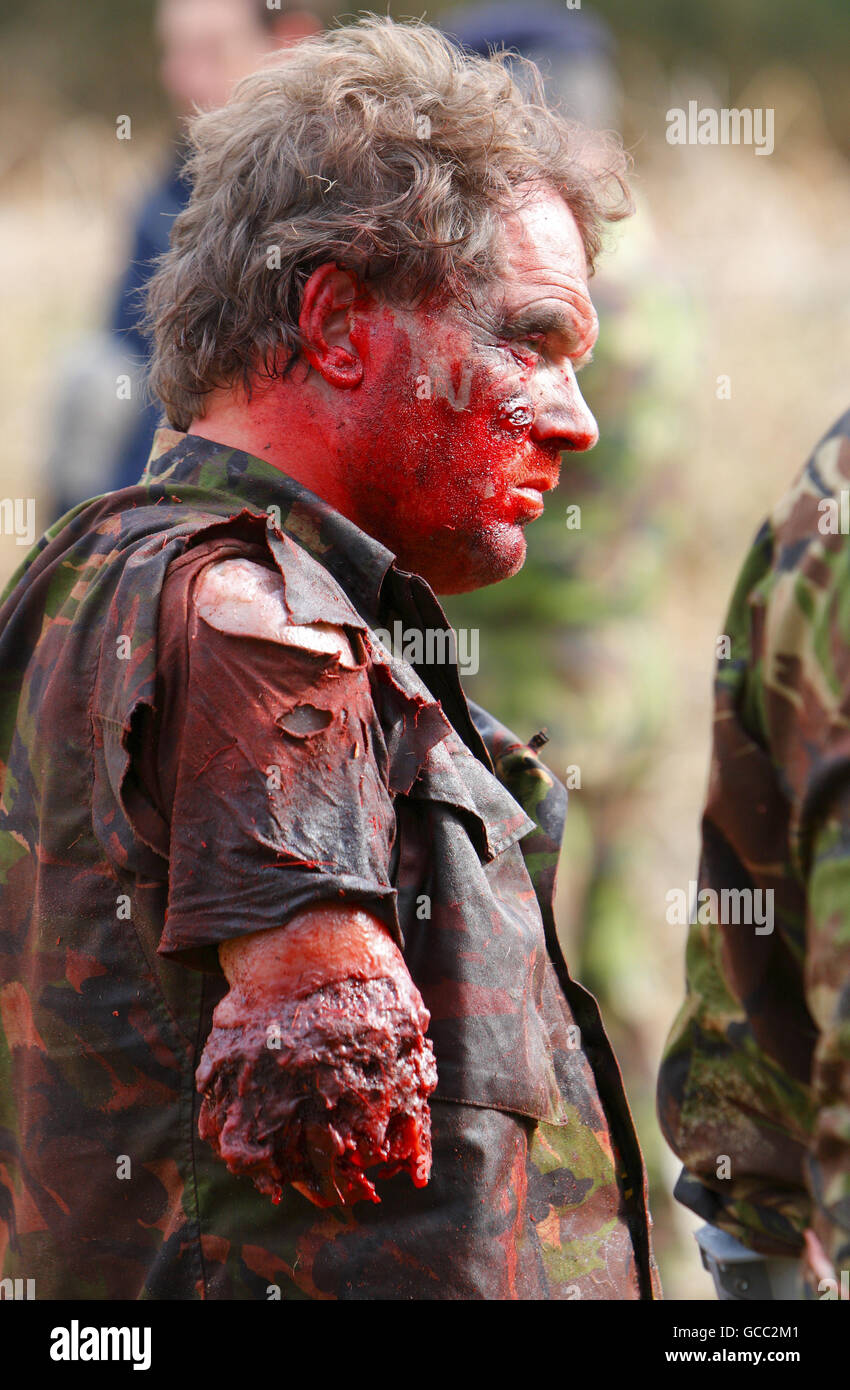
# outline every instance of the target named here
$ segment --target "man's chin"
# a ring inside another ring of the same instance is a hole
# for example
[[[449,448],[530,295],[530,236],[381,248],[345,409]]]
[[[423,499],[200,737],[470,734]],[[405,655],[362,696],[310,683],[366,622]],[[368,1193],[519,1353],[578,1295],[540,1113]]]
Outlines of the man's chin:
[[[423,574],[437,594],[448,595],[466,593],[497,583],[514,575],[521,569],[526,559],[527,545],[522,529],[516,525],[504,525],[490,530],[483,536],[479,535],[464,542],[457,537],[452,554],[442,553],[439,565],[429,565],[432,574]]]

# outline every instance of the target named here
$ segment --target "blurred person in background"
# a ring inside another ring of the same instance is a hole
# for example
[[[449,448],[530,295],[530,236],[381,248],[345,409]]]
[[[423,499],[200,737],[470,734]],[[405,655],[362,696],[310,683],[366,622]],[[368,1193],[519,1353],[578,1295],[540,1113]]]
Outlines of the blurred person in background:
[[[620,99],[620,86],[614,63],[615,44],[612,32],[601,16],[575,11],[565,12],[564,7],[548,0],[528,0],[520,5],[511,0],[485,0],[455,7],[441,13],[439,23],[444,32],[464,48],[483,56],[493,49],[508,49],[508,64],[512,51],[533,62],[540,72],[548,102],[594,129],[609,125]],[[518,82],[525,80],[523,64],[512,65]]]
[[[166,172],[141,203],[133,228],[129,260],[121,278],[106,329],[75,344],[59,368],[53,426],[45,474],[56,516],[98,493],[136,483],[146,463],[153,434],[161,418],[161,407],[148,399],[143,386],[150,352],[140,327],[145,290],[157,258],[167,250],[172,223],[190,195],[182,170],[186,151],[182,125],[195,110],[211,110],[223,104],[237,81],[256,68],[262,58],[321,31],[322,21],[306,0],[177,0],[157,0],[155,27],[161,49],[160,80],[178,122],[178,134]]]
[[[850,731],[850,412],[827,434],[791,489],[760,529],[741,572],[728,613],[716,676],[714,736],[696,901],[691,905],[686,964],[687,997],[671,1031],[660,1072],[657,1100],[662,1130],[684,1166],[674,1195],[708,1223],[696,1237],[721,1299],[849,1298],[850,1251]]]

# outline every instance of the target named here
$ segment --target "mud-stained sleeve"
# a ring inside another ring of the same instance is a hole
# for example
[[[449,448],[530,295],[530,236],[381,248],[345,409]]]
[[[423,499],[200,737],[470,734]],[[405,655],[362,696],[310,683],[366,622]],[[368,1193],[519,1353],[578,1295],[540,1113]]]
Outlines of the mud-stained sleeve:
[[[201,968],[217,968],[214,947],[226,939],[277,926],[314,904],[345,901],[371,909],[400,939],[389,866],[395,823],[382,730],[372,702],[366,654],[357,631],[331,623],[292,624],[286,604],[284,581],[276,571],[241,558],[209,563],[195,579],[187,609],[186,682],[170,728],[167,713],[160,723],[160,784],[170,810],[168,913],[159,951]]]
[[[799,861],[806,885],[804,980],[806,1002],[817,1033],[811,1069],[813,1128],[807,1164],[807,1178],[812,1201],[811,1224],[838,1272],[850,1266],[850,647],[848,643],[848,596],[850,592],[850,548],[844,535],[829,535],[796,566],[775,621],[771,651],[776,691],[770,704],[772,738],[789,785],[793,789]],[[844,442],[845,468],[850,467]]]
[[[812,1225],[838,1271],[850,1266],[850,785],[845,784],[814,840],[812,866],[809,882],[806,978],[808,1006],[819,1031],[812,1076],[816,1106],[816,1117],[808,1170],[814,1209]]]

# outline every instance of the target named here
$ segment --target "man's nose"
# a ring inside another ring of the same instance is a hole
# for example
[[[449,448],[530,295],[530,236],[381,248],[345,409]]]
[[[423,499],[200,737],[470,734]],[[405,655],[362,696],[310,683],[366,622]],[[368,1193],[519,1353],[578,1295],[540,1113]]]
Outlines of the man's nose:
[[[598,442],[599,434],[597,422],[582,396],[574,371],[571,366],[566,373],[559,373],[557,381],[550,379],[541,395],[536,412],[532,434],[538,442],[556,445],[560,450],[578,452],[589,450]]]

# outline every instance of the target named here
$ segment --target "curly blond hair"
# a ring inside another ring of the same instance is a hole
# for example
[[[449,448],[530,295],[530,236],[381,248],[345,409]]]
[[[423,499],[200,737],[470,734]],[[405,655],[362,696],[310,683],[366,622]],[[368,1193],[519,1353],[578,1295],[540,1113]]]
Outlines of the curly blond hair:
[[[593,135],[547,107],[538,70],[526,62],[522,89],[512,76],[505,55],[467,56],[437,30],[423,23],[399,23],[372,15],[303,43],[239,83],[224,107],[195,117],[190,127],[190,202],[174,222],[170,246],[149,286],[146,322],[154,344],[149,382],[175,428],[183,429],[204,412],[205,395],[216,387],[288,370],[301,351],[298,317],[304,284],[318,265],[330,261],[353,270],[394,303],[465,295],[499,276],[499,225],[522,185],[547,184],[561,195],[577,220],[591,270],[605,224],[631,212],[623,149],[614,137]]]

